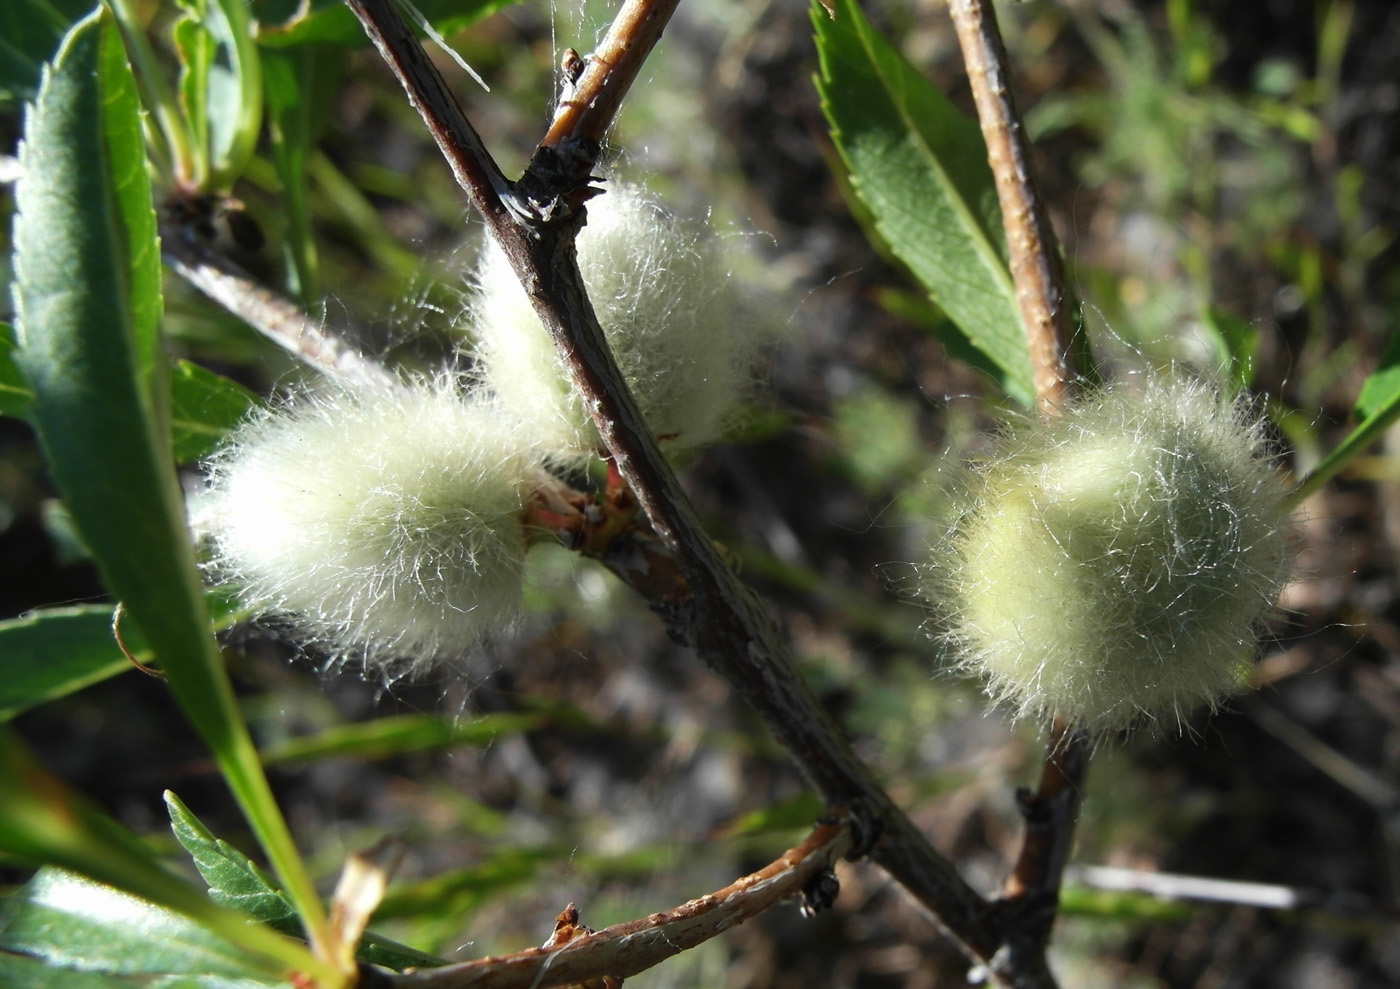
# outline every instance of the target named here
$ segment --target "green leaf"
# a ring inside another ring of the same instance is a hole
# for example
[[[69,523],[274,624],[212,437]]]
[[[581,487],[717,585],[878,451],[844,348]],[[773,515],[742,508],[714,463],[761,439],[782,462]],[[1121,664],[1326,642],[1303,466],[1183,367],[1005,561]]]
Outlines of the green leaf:
[[[323,43],[347,47],[366,47],[369,43],[360,24],[341,0],[312,0],[307,16],[289,20],[298,8],[296,0],[281,2],[265,2],[259,5],[258,16],[261,23],[258,39],[263,47],[280,48],[313,43]],[[416,0],[414,5],[438,33],[445,36],[462,29],[497,11],[513,5],[519,0]]]
[[[131,656],[123,654],[113,634],[114,609],[109,604],[44,609],[0,623],[0,724],[13,719],[18,714],[134,668],[133,661],[149,667],[157,658],[135,627],[123,628],[123,638]],[[247,616],[240,603],[217,593],[208,596],[215,629],[226,629]]]
[[[406,715],[376,719],[368,722],[338,726],[313,735],[289,740],[262,750],[264,764],[332,757],[383,758],[400,753],[463,744],[481,747],[489,745],[503,735],[531,730],[540,726],[541,718],[527,714],[491,714],[468,720],[449,720],[429,715]]]
[[[261,402],[255,394],[240,384],[188,361],[180,360],[171,370],[171,420],[173,447],[176,460],[181,463],[193,462],[210,453],[228,432],[239,424]],[[0,322],[0,415],[27,418],[30,414],[34,396],[14,359],[14,330],[10,324]]]
[[[1395,402],[1400,394],[1400,332],[1392,336],[1377,368],[1364,383],[1355,407],[1355,414],[1358,419],[1364,420],[1376,414]]]
[[[237,383],[191,362],[182,360],[171,371],[171,421],[175,459],[182,463],[195,461],[211,452],[229,431],[241,423],[260,402],[256,395]]]
[[[1029,405],[1034,395],[1030,359],[1009,269],[993,180],[978,124],[966,118],[869,24],[853,0],[834,0],[835,17],[815,3],[812,12],[821,70],[817,85],[834,140],[849,171],[852,187],[869,210],[883,239],[972,343],[999,370],[1002,386],[1011,397]]]
[[[1255,374],[1255,362],[1258,346],[1258,331],[1253,325],[1237,316],[1217,307],[1211,307],[1206,310],[1202,323],[1209,337],[1217,359],[1222,366],[1228,369],[1227,380],[1233,393],[1241,392],[1252,385]]]
[[[196,158],[196,182],[201,185],[208,179],[209,117],[209,86],[218,47],[216,40],[203,22],[206,12],[203,0],[179,0],[185,13],[172,27],[172,41],[181,65],[179,80],[179,96],[185,122],[190,134],[192,151]]]
[[[1400,336],[1393,337],[1377,369],[1364,384],[1356,406],[1356,413],[1361,420],[1356,429],[1321,461],[1290,495],[1290,502],[1296,506],[1343,470],[1400,419]]]
[[[277,929],[292,933],[301,933],[295,912],[290,903],[275,886],[273,880],[248,858],[228,843],[215,837],[189,810],[173,792],[167,790],[164,795],[175,837],[190,855],[201,876],[208,885],[211,899],[220,905],[246,914]]]
[[[7,721],[26,710],[108,678],[131,668],[131,663],[117,646],[112,633],[113,610],[109,604],[44,610],[0,623],[0,722]],[[142,649],[138,655],[150,659],[149,649]],[[130,645],[136,653],[136,642]]]
[[[0,322],[0,415],[16,417],[27,417],[32,403],[33,395],[15,360],[14,352],[16,344],[14,327],[10,323]]]
[[[162,429],[164,377],[152,378],[158,359],[159,292],[146,290],[152,268],[158,290],[159,259],[135,86],[111,17],[100,11],[73,28],[45,76],[26,128],[14,226],[16,326],[20,343],[19,364],[34,393],[33,415],[53,476],[107,583],[152,647],[180,705],[205,739],[311,931],[327,937],[323,908],[273,798],[235,701],[210,627],[170,452],[170,439]],[[336,985],[337,973],[318,962],[315,973]]]
[[[74,20],[91,11],[96,4],[91,0],[6,0],[0,6],[0,105],[31,99],[37,90],[43,64],[57,48],[65,33]]]
[[[228,943],[185,917],[74,874],[51,868],[42,870],[4,905],[4,917],[0,924],[0,948],[33,957],[54,968],[124,975],[180,975],[221,977],[259,986],[284,986],[286,981],[251,963],[245,950]]]
[[[320,974],[324,969],[302,945],[217,905],[183,879],[168,872],[135,834],[95,808],[34,762],[11,731],[0,730],[0,849],[28,862],[46,863],[89,878],[85,880],[46,869],[41,875],[62,875],[62,888],[84,890],[73,898],[75,911],[102,909],[102,897],[86,894],[89,888],[122,898],[117,888],[142,897],[141,908],[155,910],[154,904],[195,919],[204,928],[235,946],[242,971],[262,972],[301,971]],[[107,943],[65,935],[61,918],[49,915],[30,926],[16,926],[13,897],[0,918],[0,950],[25,951],[61,964],[65,958],[81,966],[83,959],[109,949]],[[64,896],[37,896],[36,904],[55,908],[68,903]],[[117,955],[130,959],[132,951],[119,947]],[[48,949],[41,948],[45,936],[56,942]],[[36,880],[35,890],[48,890],[48,884]]]
[[[218,904],[247,914],[285,933],[300,934],[300,926],[292,906],[268,875],[237,849],[212,834],[172,792],[166,791],[165,798],[175,836],[190,855],[209,888],[210,897]],[[448,964],[443,960],[368,932],[362,940],[357,955],[361,961],[401,970],[408,967],[431,967]]]
[[[207,87],[209,131],[210,184],[217,189],[226,189],[242,175],[253,155],[260,131],[263,105],[261,59],[253,39],[254,25],[245,0],[206,0],[206,15],[202,22],[216,43],[216,56],[208,68]]]
[[[345,61],[344,52],[318,43],[283,52],[267,51],[263,56],[272,156],[282,188],[280,201],[287,224],[287,253],[294,279],[294,291],[304,303],[318,299],[317,257],[308,204],[307,160],[328,115]]]

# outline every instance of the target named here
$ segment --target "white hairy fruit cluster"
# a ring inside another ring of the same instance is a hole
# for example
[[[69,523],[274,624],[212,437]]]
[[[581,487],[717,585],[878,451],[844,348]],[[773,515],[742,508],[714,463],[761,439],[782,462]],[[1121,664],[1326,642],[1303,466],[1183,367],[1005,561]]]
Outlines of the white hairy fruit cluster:
[[[482,639],[505,630],[519,614],[525,537],[521,522],[522,492],[538,455],[491,403],[463,393],[460,381],[447,375],[436,380],[322,389],[298,396],[283,407],[261,413],[238,429],[211,463],[209,485],[194,524],[211,538],[217,575],[240,586],[245,602],[342,658],[353,656],[394,672],[415,672],[450,658]]]
[[[920,569],[919,592],[940,611],[939,633],[954,647],[964,668],[985,678],[990,694],[1023,716],[1059,716],[1091,728],[1122,729],[1144,721],[1176,721],[1198,704],[1212,705],[1241,686],[1253,656],[1258,622],[1271,610],[1291,570],[1285,493],[1278,474],[1262,456],[1262,423],[1203,383],[1150,375],[1140,385],[1106,388],[1051,420],[1029,420],[1003,433],[993,454],[963,477],[955,520],[934,550],[931,565]]]
[[[587,204],[587,222],[577,239],[578,259],[585,286],[618,364],[653,434],[666,440],[671,449],[694,448],[720,437],[745,383],[754,350],[762,342],[761,321],[742,318],[739,297],[721,242],[702,226],[681,221],[635,187],[610,183],[607,192]],[[551,342],[503,253],[491,244],[477,268],[471,314],[481,379],[533,439],[558,456],[588,455],[600,449],[601,441],[581,398],[574,391]]]

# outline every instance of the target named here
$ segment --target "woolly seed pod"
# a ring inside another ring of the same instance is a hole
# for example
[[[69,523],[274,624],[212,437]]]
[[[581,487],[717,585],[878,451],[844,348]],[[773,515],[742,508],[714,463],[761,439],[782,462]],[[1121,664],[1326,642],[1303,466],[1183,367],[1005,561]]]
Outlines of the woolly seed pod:
[[[707,230],[674,217],[636,188],[618,184],[588,204],[588,219],[576,242],[583,280],[617,362],[653,432],[682,449],[717,440],[746,381],[750,359],[762,336],[753,321],[742,318],[738,295],[719,241]],[[493,244],[488,246],[475,276],[475,295],[470,307],[481,377],[508,413],[519,419],[526,432],[553,453],[572,455],[594,453],[602,444],[580,396],[576,395],[548,337],[503,253]]]
[[[1120,385],[1093,395],[1052,421],[1028,421],[1001,436],[996,452],[982,465],[968,471],[955,520],[921,575],[920,593],[942,610],[941,633],[956,649],[963,667],[987,679],[989,693],[1022,716],[1060,716],[1092,728],[1123,729],[1143,720],[1178,719],[1197,704],[1214,704],[1241,685],[1253,654],[1256,625],[1271,609],[1291,569],[1284,490],[1277,474],[1261,456],[1261,423],[1203,384],[1149,376],[1139,389]]]
[[[418,672],[509,626],[519,612],[525,539],[520,516],[524,481],[535,461],[499,412],[477,398],[462,396],[459,381],[444,376],[436,381],[327,389],[300,396],[281,409],[263,412],[236,431],[210,465],[210,485],[194,524],[211,538],[217,575],[240,586],[248,604],[330,650],[336,658],[357,657],[392,674]]]

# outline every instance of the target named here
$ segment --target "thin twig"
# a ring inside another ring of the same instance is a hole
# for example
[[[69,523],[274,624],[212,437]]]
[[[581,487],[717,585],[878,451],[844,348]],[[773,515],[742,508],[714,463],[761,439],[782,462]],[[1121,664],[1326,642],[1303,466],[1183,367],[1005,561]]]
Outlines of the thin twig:
[[[819,825],[804,841],[765,867],[717,891],[669,910],[590,933],[575,934],[576,910],[561,916],[561,925],[568,923],[570,937],[550,939],[554,944],[500,957],[491,957],[457,965],[390,976],[383,984],[401,989],[541,989],[578,984],[608,976],[617,980],[632,976],[747,921],[786,900],[801,896],[803,912],[814,912],[830,904],[835,891],[831,865],[849,851],[853,839],[849,820]]]
[[[556,147],[568,139],[584,139],[600,143],[620,107],[622,100],[678,4],[679,0],[637,0],[623,6],[598,49],[588,56],[583,72],[558,104],[550,129],[540,143],[542,147]]]
[[[1042,414],[1055,415],[1069,402],[1076,371],[1073,358],[1075,315],[1059,248],[1045,205],[1036,188],[1029,141],[1012,92],[1007,56],[993,10],[982,0],[950,0],[950,9],[966,66],[997,190],[1008,245],[1010,267],[1027,334],[1038,404]],[[1021,851],[997,904],[1007,936],[1007,947],[992,968],[1014,979],[1030,975],[1050,979],[1045,953],[1056,913],[1064,870],[1070,854],[1092,747],[1090,735],[1057,719],[1052,726],[1038,790],[1019,794],[1026,828]]]
[[[1008,243],[1010,268],[1028,336],[1038,405],[1048,415],[1064,405],[1076,372],[1072,360],[1075,316],[1057,240],[1045,206],[1035,187],[1030,145],[1011,90],[1006,54],[992,7],[981,0],[950,0],[950,8],[966,66],[995,181]]]
[[[617,471],[633,492],[655,536],[684,584],[680,595],[662,611],[674,635],[689,644],[740,692],[802,767],[829,805],[849,805],[859,853],[865,851],[941,921],[976,959],[989,960],[1003,942],[999,921],[989,903],[968,885],[889,798],[796,670],[765,608],[733,574],[705,532],[639,411],[613,358],[583,286],[573,243],[583,219],[585,201],[597,191],[588,185],[598,143],[589,134],[557,133],[558,144],[539,149],[526,175],[512,187],[471,178],[490,174],[491,166],[459,160],[479,153],[471,142],[460,142],[451,135],[473,132],[443,84],[422,51],[385,0],[350,0],[351,6],[429,123],[430,129],[513,266],[599,430]],[[636,73],[614,67],[600,85],[624,91]],[[645,44],[638,40],[618,47],[628,60],[645,58]],[[651,9],[648,0],[631,0],[620,16],[625,24],[638,7]],[[597,106],[617,107],[622,92],[598,94]],[[1053,985],[1038,975],[1022,985]],[[649,20],[652,39],[660,26]]]
[[[348,343],[345,335],[309,318],[295,302],[263,286],[229,259],[206,247],[185,230],[178,227],[162,228],[161,243],[163,260],[178,274],[206,296],[277,344],[315,368],[335,378],[362,383],[382,383],[394,380],[391,373]]]

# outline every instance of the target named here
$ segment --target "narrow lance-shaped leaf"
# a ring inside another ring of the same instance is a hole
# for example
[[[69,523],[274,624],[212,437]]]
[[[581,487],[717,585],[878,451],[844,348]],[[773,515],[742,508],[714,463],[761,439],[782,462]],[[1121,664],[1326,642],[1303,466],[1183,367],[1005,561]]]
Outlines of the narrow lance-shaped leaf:
[[[1028,348],[1009,270],[993,179],[979,127],[963,115],[869,24],[853,0],[834,0],[834,17],[818,4],[812,6],[821,71],[817,84],[837,148],[850,173],[852,187],[868,209],[882,238],[971,342],[1001,371],[1000,383],[1010,396],[1028,404],[1034,393]]]
[[[73,28],[45,77],[27,122],[14,228],[18,362],[34,394],[33,415],[54,478],[107,583],[150,643],[175,695],[210,747],[315,939],[329,936],[323,909],[283,822],[237,708],[209,624],[161,412],[166,377],[151,373],[159,363],[159,257],[136,91],[120,38],[104,8]]]

